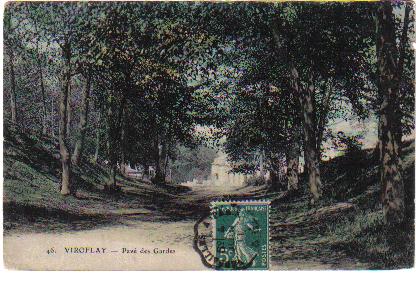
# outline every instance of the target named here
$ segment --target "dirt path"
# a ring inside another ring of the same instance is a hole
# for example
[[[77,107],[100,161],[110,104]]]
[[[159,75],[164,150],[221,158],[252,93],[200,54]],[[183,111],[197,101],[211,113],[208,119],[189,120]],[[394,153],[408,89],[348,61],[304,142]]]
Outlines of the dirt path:
[[[36,270],[187,270],[206,270],[199,257],[193,248],[194,226],[195,220],[161,221],[160,213],[155,213],[154,221],[147,216],[145,221],[139,216],[125,217],[120,221],[121,225],[100,227],[90,230],[86,230],[56,233],[12,231],[4,236],[4,261],[6,266],[11,269]],[[230,193],[213,189],[195,189],[188,193],[171,198],[169,202],[163,205],[164,212],[168,215],[174,215],[197,214],[207,210],[210,200]],[[93,251],[102,253],[74,253],[76,247],[80,251],[81,248],[89,247],[88,252]],[[128,194],[135,194],[135,190],[129,190]],[[130,251],[135,253],[127,253],[126,249]]]
[[[198,270],[205,269],[198,255],[192,248],[193,232],[193,222],[179,222],[163,223],[131,221],[128,226],[103,228],[86,231],[69,232],[58,234],[43,233],[15,234],[4,236],[4,258],[6,267],[14,269],[35,270],[169,270]],[[70,247],[91,247],[95,252],[99,248],[106,248],[105,252],[100,254],[65,253],[65,249]],[[123,253],[123,248],[130,250],[136,249],[137,254]],[[154,254],[168,249],[174,253]],[[50,255],[46,252],[52,248],[56,251]],[[145,250],[149,253],[139,253]]]
[[[200,187],[179,195],[164,195],[170,199],[164,203],[159,203],[160,207],[155,212],[154,216],[147,215],[146,219],[139,215],[122,217],[117,225],[101,226],[93,229],[59,233],[29,232],[16,231],[4,236],[4,258],[6,266],[10,268],[30,270],[206,270],[193,247],[194,227],[197,218],[209,210],[209,202],[215,199],[234,197],[243,198],[247,196],[258,198],[264,197],[265,190],[261,188],[248,188],[237,190],[222,190],[206,187]],[[329,246],[321,243],[306,243],[304,229],[298,231],[285,229],[281,231],[271,231],[272,240],[272,247],[271,270],[288,270],[349,269],[366,268],[361,263],[341,253],[331,250]],[[74,253],[76,248],[87,247],[98,253]],[[286,221],[285,216],[274,213],[272,218],[278,215],[284,217],[273,221]],[[127,253],[126,249],[135,251],[137,253]],[[134,195],[134,189],[127,192]],[[53,248],[54,253],[46,253]],[[161,210],[165,214],[161,218]]]

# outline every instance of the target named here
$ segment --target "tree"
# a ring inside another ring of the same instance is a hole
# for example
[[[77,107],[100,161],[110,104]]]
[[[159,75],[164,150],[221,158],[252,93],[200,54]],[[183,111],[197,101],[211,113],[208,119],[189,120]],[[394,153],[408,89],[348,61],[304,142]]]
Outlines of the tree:
[[[358,67],[365,67],[366,57],[363,52],[368,46],[367,38],[371,37],[371,32],[362,28],[370,22],[365,11],[367,5],[349,5],[334,3],[323,6],[308,6],[286,3],[282,5],[283,13],[274,19],[273,34],[279,50],[287,59],[288,74],[291,76],[292,90],[299,102],[299,110],[303,128],[305,165],[308,173],[308,182],[313,202],[319,199],[322,193],[319,165],[322,134],[328,118],[329,107],[333,99],[333,95],[343,96],[350,100],[353,104],[357,104],[355,99],[365,92],[363,81],[364,76],[353,72]],[[322,99],[318,107],[316,101]],[[319,19],[315,16],[319,14]],[[348,83],[351,87],[344,84]]]
[[[257,148],[266,143],[269,151],[273,151],[268,159],[273,167],[273,159],[286,158],[287,173],[289,189],[296,188],[297,178],[297,165],[300,153],[297,145],[303,145],[305,164],[312,201],[318,200],[322,196],[319,166],[321,155],[321,146],[328,121],[343,109],[339,104],[337,108],[334,103],[349,100],[357,114],[364,116],[362,105],[358,99],[369,90],[365,87],[366,80],[365,73],[368,68],[366,53],[369,45],[369,39],[373,36],[372,31],[365,29],[371,22],[367,16],[368,5],[330,4],[323,6],[286,3],[268,5],[241,5],[227,11],[224,22],[235,23],[236,27],[227,40],[234,45],[237,57],[230,57],[234,63],[244,62],[238,69],[243,72],[245,80],[239,85],[248,85],[244,89],[260,84],[264,87],[270,85],[275,87],[275,97],[270,97],[273,93],[263,88],[262,102],[271,104],[277,110],[272,115],[275,122],[263,122],[271,125],[261,125],[261,119],[254,119],[255,125],[248,124],[251,119],[243,116],[243,126],[240,121],[236,126],[237,131],[242,131],[241,126],[248,128],[264,139],[258,141]],[[246,146],[239,140],[235,146],[240,153]],[[356,66],[361,68],[363,73],[355,73]],[[263,111],[257,111],[258,115],[268,115]],[[238,96],[236,101],[242,101],[244,97]],[[249,104],[248,110],[257,109]],[[233,135],[244,140],[238,133]],[[250,132],[243,131],[246,138]],[[299,135],[305,136],[299,141]],[[232,113],[239,113],[234,108]],[[234,48],[227,47],[228,52]],[[258,150],[264,151],[264,147]]]
[[[103,56],[99,46],[101,42],[95,40],[97,36],[95,32],[99,23],[99,18],[98,16],[102,7],[93,5],[84,5],[79,7],[81,15],[89,15],[88,21],[80,23],[82,26],[82,31],[77,29],[76,33],[77,41],[73,44],[75,45],[74,50],[76,51],[75,68],[74,66],[75,73],[80,74],[84,80],[84,84],[80,106],[80,112],[78,128],[73,155],[71,160],[73,164],[78,165],[81,160],[83,153],[88,125],[88,121],[90,106],[90,100],[92,91],[93,81],[96,81],[95,77],[98,73],[98,64]]]
[[[397,40],[396,35],[395,21],[392,3],[385,1],[379,5],[377,13],[377,25],[378,33],[377,46],[378,58],[377,60],[379,77],[378,88],[379,97],[381,104],[379,112],[380,130],[379,138],[381,153],[381,191],[384,215],[386,223],[393,226],[402,222],[404,218],[404,189],[403,178],[401,169],[400,150],[402,131],[401,133],[400,106],[400,98],[399,94],[403,72],[404,60],[408,38],[407,34],[409,22],[410,4],[406,4],[403,28],[398,52],[396,44]]]
[[[205,32],[200,31],[190,24],[189,13],[194,13],[192,5],[178,3],[174,5],[159,3],[153,6],[133,3],[124,3],[119,5],[99,4],[105,11],[100,19],[95,33],[96,49],[101,58],[98,67],[97,84],[103,92],[101,100],[106,113],[107,133],[107,155],[112,176],[109,185],[113,187],[117,165],[123,168],[127,161],[131,164],[155,165],[156,169],[155,182],[164,182],[166,169],[170,156],[178,143],[192,143],[194,138],[192,134],[195,121],[193,89],[189,83],[192,73],[186,72],[189,67],[189,51],[203,50],[210,41]],[[197,52],[194,56],[203,59]],[[194,41],[199,41],[194,49]]]
[[[85,85],[82,98],[81,107],[78,136],[76,142],[74,150],[72,157],[72,164],[78,165],[81,159],[84,147],[85,137],[87,127],[89,107],[89,102],[91,87],[91,82],[92,78],[91,74],[87,74],[85,81]]]
[[[70,94],[70,86],[73,70],[74,60],[74,47],[77,40],[77,31],[82,31],[84,20],[78,13],[83,4],[72,4],[68,5],[64,3],[55,4],[51,3],[31,3],[27,10],[38,11],[33,16],[37,24],[43,31],[47,31],[46,40],[52,47],[59,47],[61,71],[60,75],[61,89],[59,104],[59,132],[58,136],[62,168],[61,189],[60,193],[63,195],[69,195],[73,193],[72,189],[71,168],[70,133],[67,129],[69,107],[68,106]],[[43,9],[36,9],[38,4]]]

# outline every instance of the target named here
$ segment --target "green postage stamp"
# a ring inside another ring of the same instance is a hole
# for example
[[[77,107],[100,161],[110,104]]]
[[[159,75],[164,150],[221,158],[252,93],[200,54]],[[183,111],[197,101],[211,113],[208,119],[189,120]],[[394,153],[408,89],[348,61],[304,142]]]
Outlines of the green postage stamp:
[[[213,226],[215,262],[215,268],[218,270],[269,270],[269,201],[226,201],[224,202],[213,202],[211,208],[213,220]]]

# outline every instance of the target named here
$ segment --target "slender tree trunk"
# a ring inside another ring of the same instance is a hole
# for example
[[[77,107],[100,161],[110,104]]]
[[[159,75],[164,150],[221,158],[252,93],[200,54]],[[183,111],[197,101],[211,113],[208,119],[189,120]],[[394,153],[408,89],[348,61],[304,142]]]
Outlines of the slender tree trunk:
[[[110,190],[115,190],[117,186],[116,176],[117,172],[117,162],[110,160],[109,163],[109,176],[108,180],[107,185]],[[110,140],[107,140],[107,146],[110,150],[112,146],[110,143]],[[111,151],[110,153],[112,153]]]
[[[72,97],[71,94],[72,94],[71,89],[71,78],[68,85],[68,89],[67,106],[67,112],[66,133],[68,137],[69,138],[70,138],[69,136],[71,132],[71,121],[72,115],[71,98]]]
[[[107,142],[107,150],[111,169],[110,174],[109,184],[113,189],[117,188],[116,184],[116,180],[117,166],[122,167],[123,163],[119,163],[120,159],[120,149],[123,149],[123,143],[121,143],[121,134],[122,124],[124,112],[124,106],[126,102],[126,98],[124,94],[122,94],[122,98],[120,102],[110,103],[108,108],[107,115],[107,129],[108,133]],[[119,110],[115,113],[114,109]]]
[[[167,153],[165,159],[164,163],[164,167],[165,181],[166,183],[166,177],[168,177],[168,181],[170,181],[170,176],[168,176],[168,170],[169,158]]]
[[[379,77],[379,96],[382,101],[380,109],[380,129],[381,163],[381,196],[385,221],[391,227],[402,222],[404,218],[404,186],[400,166],[400,156],[398,153],[398,141],[394,138],[397,134],[396,130],[400,127],[399,123],[394,122],[398,120],[395,115],[397,102],[398,84],[396,60],[396,39],[395,35],[393,9],[391,3],[386,1],[381,4],[378,13],[377,22],[380,38],[378,41],[379,49],[378,61]]]
[[[126,93],[123,93],[118,112],[116,137],[119,139],[119,145],[117,148],[120,154],[119,153],[120,159],[120,163],[119,168],[121,172],[124,176],[126,167],[125,164],[125,110],[126,98],[127,100],[126,94],[129,92],[124,92]]]
[[[55,113],[55,106],[54,99],[52,96],[51,101],[51,117],[50,121],[51,137],[54,138],[55,136],[55,123],[54,119]]]
[[[380,115],[377,115],[377,121],[378,119],[377,126],[377,138],[378,138],[375,149],[374,150],[376,154],[375,155],[380,162],[381,162],[381,145],[380,141],[382,132],[381,128],[381,124]],[[380,167],[381,169],[381,166]]]
[[[159,165],[161,169],[161,177],[162,183],[165,183],[166,181],[166,177],[167,159],[167,144],[164,142],[162,142],[160,154],[160,165]]]
[[[164,169],[165,179],[166,179],[168,168],[169,160],[169,156],[170,144],[168,143],[163,146],[165,146],[164,151],[164,167],[163,171]]]
[[[70,63],[71,55],[70,44],[66,41],[63,47],[63,54],[65,61],[65,65],[63,69],[62,86],[62,91],[60,99],[59,108],[60,115],[59,120],[59,141],[62,170],[61,193],[63,195],[68,195],[72,193],[71,188],[71,166],[68,136],[66,129],[67,128],[68,106],[69,86],[71,75],[71,68]]]
[[[50,118],[51,122],[51,134],[54,139],[55,137],[55,102],[52,96],[51,101],[51,120]]]
[[[13,51],[9,51],[9,64],[10,84],[11,89],[10,92],[10,102],[11,116],[11,120],[13,124],[17,124],[17,117],[16,98],[16,84],[15,80],[14,61],[14,56]]]
[[[259,177],[264,180],[265,180],[266,176],[266,170],[264,166],[265,166],[264,163],[264,153],[263,149],[260,153],[259,160]]]
[[[84,145],[85,137],[87,126],[88,121],[89,103],[90,94],[91,86],[91,75],[86,76],[86,83],[81,104],[81,109],[79,127],[79,133],[78,138],[76,142],[74,152],[72,158],[72,163],[76,165],[78,165],[82,156]]]
[[[116,134],[117,134],[115,126],[112,122],[114,121],[113,116],[114,118],[113,106],[112,108],[113,103],[110,103],[107,112],[107,155],[109,163],[109,177],[107,185],[111,191],[116,188],[116,181],[117,159],[117,152],[115,148]]]
[[[100,123],[101,113],[99,113],[98,116],[98,125],[96,133],[96,143],[94,157],[94,163],[97,163],[98,161],[99,150],[100,144]]]
[[[161,151],[159,141],[159,136],[156,136],[156,138],[154,142],[154,153],[155,157],[154,161],[155,163],[155,175],[154,180],[155,182],[159,182],[161,177],[160,158]]]
[[[113,165],[112,170],[112,187],[115,189],[117,186],[116,176],[117,172],[117,165]]]
[[[292,140],[288,148],[288,151],[286,156],[287,160],[287,189],[289,193],[296,193],[299,188],[299,181],[298,174],[299,168],[300,146],[300,127],[296,125],[293,128],[293,135]]]
[[[294,92],[297,94],[300,104],[301,109],[300,110],[303,122],[305,154],[305,164],[308,174],[308,184],[310,192],[312,195],[312,203],[318,200],[322,194],[320,174],[319,163],[316,139],[316,133],[315,114],[316,114],[314,102],[314,87],[311,79],[305,92],[302,88],[301,90],[298,71],[295,67],[292,67],[291,74]]]
[[[96,133],[96,144],[94,156],[94,163],[97,163],[98,161],[100,141],[100,135],[98,130]]]
[[[121,128],[120,146],[121,154],[121,162],[120,169],[122,174],[125,175],[126,175],[126,168],[125,149],[125,121],[124,117],[125,113],[123,112],[122,112],[123,114],[121,118],[120,128]]]
[[[157,136],[155,142],[155,170],[155,179],[154,179],[156,183],[165,183],[165,178],[164,163],[166,155],[166,148],[163,142],[164,141],[160,141],[161,136]]]

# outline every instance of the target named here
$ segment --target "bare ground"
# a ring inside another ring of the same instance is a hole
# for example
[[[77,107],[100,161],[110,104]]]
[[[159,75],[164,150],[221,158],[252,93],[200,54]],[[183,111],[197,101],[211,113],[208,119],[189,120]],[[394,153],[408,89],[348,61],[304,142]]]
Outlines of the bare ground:
[[[269,194],[264,187],[248,187],[240,189],[220,189],[213,187],[199,188],[174,192],[160,189],[157,193],[140,189],[133,185],[123,186],[124,197],[141,198],[140,207],[119,208],[106,213],[102,218],[91,214],[93,210],[89,209],[83,217],[72,219],[66,215],[61,215],[59,219],[45,215],[26,221],[25,225],[15,225],[14,229],[9,229],[4,238],[4,258],[6,266],[12,269],[37,270],[203,270],[208,268],[203,266],[198,254],[193,249],[194,225],[197,219],[209,212],[209,201],[223,199],[262,198],[275,199],[279,203],[280,193]],[[328,207],[298,219],[294,219],[277,212],[276,208],[272,208],[271,223],[271,269],[276,270],[315,269],[359,269],[368,266],[340,251],[335,250],[319,236],[319,231],[313,229],[319,227],[310,221],[322,214],[336,212],[339,207]],[[106,248],[106,254],[65,254],[65,247],[81,247]],[[170,254],[155,254],[154,248],[161,250],[171,249],[176,251]],[[124,248],[130,250],[136,248],[137,253],[122,253]],[[47,253],[52,247],[55,253]],[[150,253],[139,253],[147,249]]]

